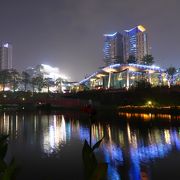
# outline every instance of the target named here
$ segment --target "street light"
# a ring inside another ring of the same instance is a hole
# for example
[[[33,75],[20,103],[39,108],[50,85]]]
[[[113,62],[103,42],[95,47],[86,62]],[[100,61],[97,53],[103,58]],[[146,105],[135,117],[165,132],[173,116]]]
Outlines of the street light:
[[[152,101],[148,101],[148,105],[151,106],[152,105]]]

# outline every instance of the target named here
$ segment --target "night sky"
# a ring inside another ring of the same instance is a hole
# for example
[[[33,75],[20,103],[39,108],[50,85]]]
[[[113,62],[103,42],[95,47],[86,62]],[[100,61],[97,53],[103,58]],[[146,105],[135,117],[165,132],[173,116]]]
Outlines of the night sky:
[[[176,67],[180,67],[180,6],[180,0],[0,0],[0,40],[4,42],[10,42],[13,46],[13,67],[21,71],[30,66],[35,66],[42,63],[59,67],[60,71],[71,78],[72,81],[77,81],[82,79],[85,75],[96,71],[99,67],[104,65],[102,60],[103,56],[102,50],[103,46],[103,34],[129,29],[137,25],[141,24],[145,26],[148,32],[153,55],[158,66],[167,67],[171,65]]]

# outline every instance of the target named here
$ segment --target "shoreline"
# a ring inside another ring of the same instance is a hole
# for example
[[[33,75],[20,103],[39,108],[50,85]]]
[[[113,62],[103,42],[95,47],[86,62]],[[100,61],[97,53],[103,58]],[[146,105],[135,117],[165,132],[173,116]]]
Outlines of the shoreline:
[[[159,113],[164,114],[179,115],[180,115],[180,106],[173,106],[157,107],[153,107],[137,106],[120,106],[116,109],[118,109],[118,112],[136,113],[148,113],[157,114]]]
[[[93,107],[99,112],[103,113],[103,112],[128,113],[144,113],[159,114],[163,114],[180,115],[180,106],[168,106],[156,107],[138,106],[134,106],[130,105],[126,106],[105,105],[98,105]],[[38,105],[37,107],[37,104],[30,103],[32,104],[0,104],[0,112],[13,111],[56,111],[66,110],[67,111],[78,111],[83,113],[82,108],[84,106],[71,106],[69,107],[61,105],[60,106],[47,103],[47,104]]]

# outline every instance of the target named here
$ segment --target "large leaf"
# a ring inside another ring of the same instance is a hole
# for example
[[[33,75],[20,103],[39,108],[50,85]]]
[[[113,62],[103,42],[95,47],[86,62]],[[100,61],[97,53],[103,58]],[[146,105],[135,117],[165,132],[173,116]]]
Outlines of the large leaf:
[[[97,161],[95,156],[93,152],[91,147],[89,145],[87,141],[85,139],[85,141],[82,152],[83,160],[83,161],[85,168],[86,176],[89,177],[91,176],[93,172],[97,165]]]
[[[5,164],[4,160],[0,159],[0,173],[4,172],[7,167],[6,162]]]
[[[1,144],[5,143],[7,139],[9,136],[10,135],[0,135],[0,144]]]
[[[13,177],[15,173],[16,169],[16,165],[14,159],[13,159],[10,164],[6,169],[2,177],[2,180],[12,180]]]
[[[3,160],[6,154],[8,146],[7,141],[8,135],[0,135],[0,159]]]
[[[3,160],[7,152],[8,146],[8,144],[6,143],[4,144],[0,144],[0,159]]]
[[[106,178],[108,165],[107,163],[98,163],[92,175],[91,180],[99,180],[106,179],[105,176]]]
[[[97,147],[98,149],[104,137],[98,141],[93,147],[92,150],[94,151]]]
[[[91,153],[92,151],[92,149],[89,145],[87,141],[88,140],[85,140],[83,148],[83,152],[86,152]]]
[[[82,152],[86,175],[86,179],[96,180],[105,179],[107,171],[107,167],[108,167],[107,163],[97,163],[97,161],[95,155],[93,151],[97,148],[99,148],[100,145],[104,137],[98,141],[93,147],[94,148],[91,148],[86,140],[85,140]]]

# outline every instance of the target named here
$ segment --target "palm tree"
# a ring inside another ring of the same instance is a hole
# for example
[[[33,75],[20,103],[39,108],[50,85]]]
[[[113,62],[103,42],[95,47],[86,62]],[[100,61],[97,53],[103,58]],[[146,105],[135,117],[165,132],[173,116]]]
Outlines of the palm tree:
[[[148,54],[144,56],[142,60],[141,64],[146,65],[152,65],[154,63],[154,59],[152,55],[148,55]]]
[[[167,73],[169,77],[168,79],[169,83],[169,85],[172,84],[174,74],[176,73],[176,68],[171,66],[172,67],[167,68]]]
[[[48,88],[48,94],[50,91],[49,90],[50,86],[54,83],[53,82],[52,78],[45,78],[44,81],[43,85]]]
[[[19,81],[20,81],[20,75],[18,71],[14,69],[13,68],[10,72],[10,81],[12,84],[13,88],[13,92],[15,92],[16,88],[17,89]]]
[[[24,84],[24,91],[28,90],[27,89],[27,86],[30,82],[30,76],[27,72],[23,71],[22,74],[22,81]]]
[[[37,76],[33,78],[32,77],[33,91],[34,93],[34,87],[37,86],[38,91],[41,92],[43,85],[44,81],[43,83],[43,78],[41,75]]]
[[[58,88],[58,90],[61,94],[62,90],[62,85],[63,79],[62,78],[58,78],[58,80],[57,78],[55,83]]]
[[[35,92],[35,88],[37,81],[36,83],[36,79],[37,78],[33,77],[30,82],[32,86],[32,90],[33,94]]]

